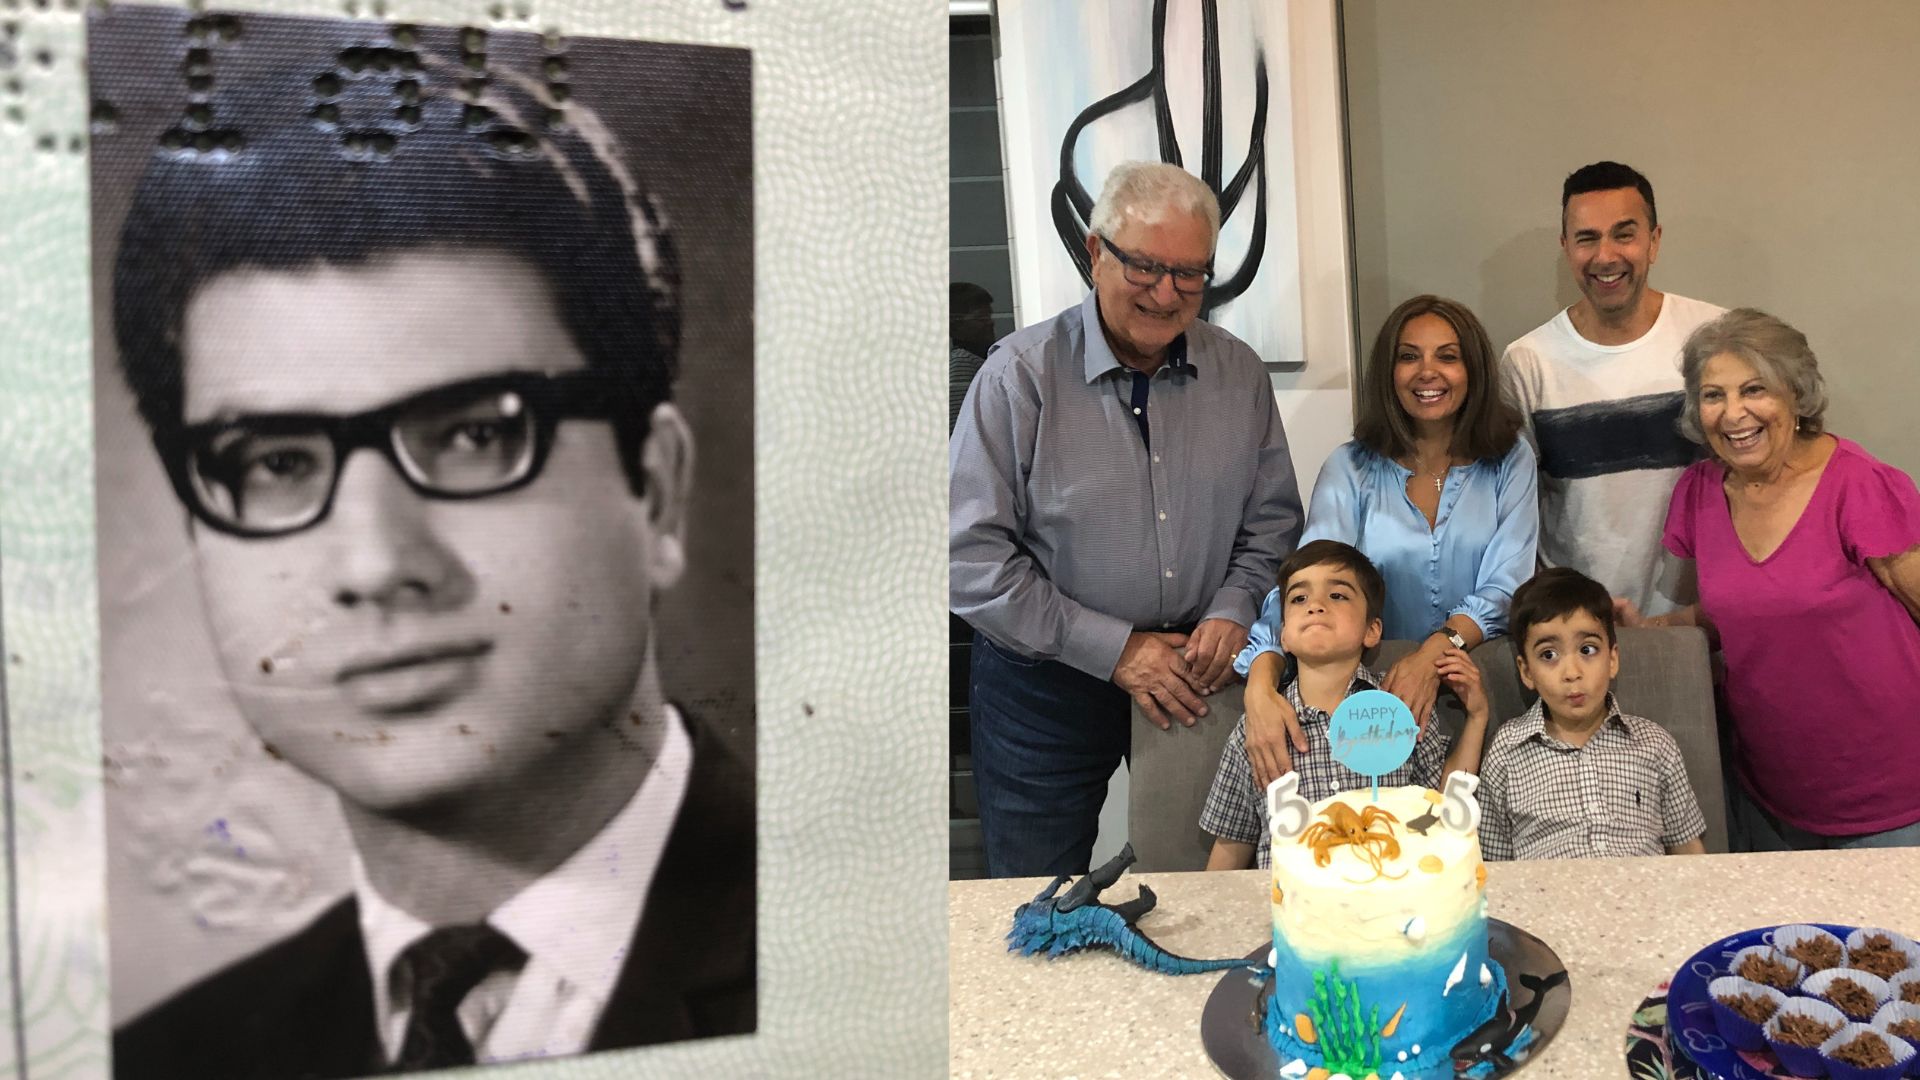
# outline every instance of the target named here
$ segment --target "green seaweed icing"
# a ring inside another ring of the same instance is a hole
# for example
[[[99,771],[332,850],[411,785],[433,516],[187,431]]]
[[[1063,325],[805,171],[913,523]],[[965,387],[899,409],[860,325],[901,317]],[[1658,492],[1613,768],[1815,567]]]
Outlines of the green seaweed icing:
[[[1379,1007],[1373,1006],[1370,1022],[1364,1021],[1357,983],[1341,980],[1336,959],[1325,970],[1314,974],[1314,993],[1306,1005],[1323,1057],[1323,1064],[1329,1071],[1359,1077],[1378,1071],[1381,1060]]]

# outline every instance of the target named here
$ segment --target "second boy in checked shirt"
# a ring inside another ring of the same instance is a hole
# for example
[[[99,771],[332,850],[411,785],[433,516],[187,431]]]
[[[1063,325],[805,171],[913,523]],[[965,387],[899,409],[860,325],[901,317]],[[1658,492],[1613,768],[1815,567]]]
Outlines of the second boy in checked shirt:
[[[1529,712],[1500,726],[1487,751],[1477,796],[1483,809],[1479,840],[1486,859],[1595,857],[1703,853],[1704,822],[1674,738],[1654,722],[1621,712],[1609,688],[1619,666],[1611,597],[1603,585],[1569,568],[1546,569],[1516,590],[1509,616],[1522,681],[1541,696]]]
[[[1310,803],[1343,791],[1369,788],[1372,781],[1333,760],[1328,734],[1331,713],[1350,692],[1379,688],[1381,677],[1361,664],[1363,653],[1380,642],[1385,585],[1379,572],[1363,553],[1344,543],[1322,539],[1302,546],[1282,564],[1277,576],[1281,597],[1281,643],[1298,665],[1297,675],[1282,688],[1300,719],[1309,746],[1292,758],[1300,779],[1299,795]],[[1256,785],[1245,749],[1244,716],[1229,737],[1200,820],[1200,827],[1215,838],[1206,869],[1231,870],[1270,865],[1266,798]],[[1477,769],[1490,711],[1478,669],[1463,650],[1449,649],[1438,666],[1443,680],[1459,695],[1468,715],[1458,741],[1427,719],[1410,757],[1400,768],[1378,778],[1382,787],[1416,784],[1439,790],[1447,773]]]

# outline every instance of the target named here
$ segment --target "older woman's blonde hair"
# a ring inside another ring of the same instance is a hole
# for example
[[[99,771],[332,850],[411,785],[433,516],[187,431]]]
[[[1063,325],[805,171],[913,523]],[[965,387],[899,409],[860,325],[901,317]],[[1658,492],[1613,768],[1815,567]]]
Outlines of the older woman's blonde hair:
[[[1767,388],[1789,399],[1798,418],[1797,435],[1809,439],[1823,432],[1828,393],[1814,354],[1804,334],[1782,320],[1754,308],[1733,309],[1694,330],[1683,346],[1681,365],[1686,395],[1678,425],[1681,434],[1695,443],[1706,442],[1699,418],[1700,383],[1706,362],[1719,355],[1733,355],[1750,364]]]

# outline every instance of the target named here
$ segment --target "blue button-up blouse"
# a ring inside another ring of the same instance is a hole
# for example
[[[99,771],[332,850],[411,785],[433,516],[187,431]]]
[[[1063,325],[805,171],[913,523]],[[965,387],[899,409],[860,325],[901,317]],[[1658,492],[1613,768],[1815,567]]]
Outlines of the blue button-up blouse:
[[[1324,464],[1315,485],[1301,544],[1328,538],[1352,544],[1372,560],[1386,581],[1386,595],[1382,614],[1385,639],[1420,640],[1438,629],[1450,615],[1461,612],[1473,618],[1488,638],[1504,632],[1513,590],[1534,573],[1538,532],[1537,470],[1535,454],[1523,438],[1501,459],[1484,459],[1448,470],[1433,526],[1405,493],[1410,470],[1353,440],[1336,449]],[[1279,589],[1269,589],[1247,645],[1234,663],[1243,676],[1259,653],[1279,650]]]

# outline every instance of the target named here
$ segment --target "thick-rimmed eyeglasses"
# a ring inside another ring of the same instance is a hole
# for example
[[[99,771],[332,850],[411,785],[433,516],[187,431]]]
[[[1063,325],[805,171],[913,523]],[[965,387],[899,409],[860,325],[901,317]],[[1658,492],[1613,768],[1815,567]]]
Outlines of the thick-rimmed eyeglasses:
[[[1211,267],[1172,267],[1138,257],[1119,248],[1106,236],[1100,235],[1101,242],[1122,266],[1124,279],[1136,287],[1151,288],[1157,285],[1163,277],[1171,277],[1175,290],[1183,295],[1197,295],[1203,292],[1215,274]]]
[[[251,538],[283,536],[313,527],[329,516],[345,461],[358,449],[380,452],[414,492],[431,499],[468,500],[500,494],[530,484],[541,472],[559,420],[574,418],[610,419],[616,398],[608,374],[590,369],[555,375],[525,372],[489,376],[436,387],[371,411],[356,414],[272,413],[223,418],[184,427],[159,447],[178,495],[197,519],[220,532]]]

